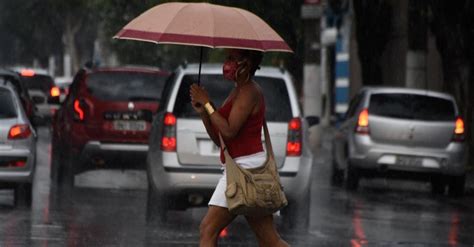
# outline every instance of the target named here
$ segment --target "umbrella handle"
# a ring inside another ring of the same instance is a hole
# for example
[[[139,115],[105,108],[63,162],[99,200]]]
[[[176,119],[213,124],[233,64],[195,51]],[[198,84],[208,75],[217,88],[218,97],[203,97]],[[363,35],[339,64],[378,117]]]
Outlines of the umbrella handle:
[[[203,51],[203,47],[200,47],[200,56],[199,67],[198,78],[198,82],[197,83],[199,87],[200,85],[201,71],[202,63]],[[197,102],[196,107],[201,107],[201,105],[202,104],[198,103]]]

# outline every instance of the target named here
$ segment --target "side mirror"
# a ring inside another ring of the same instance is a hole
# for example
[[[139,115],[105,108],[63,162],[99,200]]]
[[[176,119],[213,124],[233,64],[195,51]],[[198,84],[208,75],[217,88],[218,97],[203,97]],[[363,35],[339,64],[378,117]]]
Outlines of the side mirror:
[[[315,125],[318,125],[320,122],[320,118],[317,116],[309,116],[305,117],[305,118],[310,128],[311,127]]]

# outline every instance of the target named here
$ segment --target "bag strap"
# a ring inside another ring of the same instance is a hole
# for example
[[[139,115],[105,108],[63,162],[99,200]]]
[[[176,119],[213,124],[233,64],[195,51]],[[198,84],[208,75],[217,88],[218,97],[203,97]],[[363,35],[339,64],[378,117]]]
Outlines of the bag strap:
[[[264,139],[267,152],[267,159],[269,156],[274,157],[273,149],[272,147],[271,140],[268,129],[266,119],[264,118],[263,128],[264,130]],[[224,152],[228,152],[227,147],[224,142],[222,136],[220,132],[218,132],[219,137],[220,141],[220,146],[223,150]]]

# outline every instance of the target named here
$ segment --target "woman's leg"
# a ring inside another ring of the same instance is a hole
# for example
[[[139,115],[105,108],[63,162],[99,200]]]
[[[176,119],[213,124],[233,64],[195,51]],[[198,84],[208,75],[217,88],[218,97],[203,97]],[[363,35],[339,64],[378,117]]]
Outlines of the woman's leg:
[[[247,221],[256,235],[260,247],[279,247],[290,246],[285,241],[281,239],[277,231],[273,222],[273,215],[267,215],[269,216],[258,217],[246,216]]]
[[[236,216],[230,213],[227,208],[215,206],[210,205],[207,213],[201,222],[200,227],[200,247],[210,247],[217,246],[217,242],[218,236],[221,230],[225,228],[227,225],[231,223]]]

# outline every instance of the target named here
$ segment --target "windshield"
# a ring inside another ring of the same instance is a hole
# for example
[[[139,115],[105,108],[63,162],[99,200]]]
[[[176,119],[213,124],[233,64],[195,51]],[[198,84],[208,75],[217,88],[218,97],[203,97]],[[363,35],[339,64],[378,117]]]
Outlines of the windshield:
[[[292,114],[290,101],[287,88],[284,79],[260,76],[255,76],[254,79],[261,87],[264,95],[266,108],[266,118],[268,121],[283,122],[287,122],[292,118]],[[211,75],[201,75],[201,84],[208,92],[210,97],[216,107],[221,106],[230,92],[234,87],[233,83],[224,79],[222,75],[215,74]],[[190,84],[197,82],[198,76],[196,75],[185,75],[182,80],[173,111],[177,117],[188,118],[190,117],[197,118],[197,114],[190,104],[189,90]]]
[[[161,94],[166,78],[166,76],[160,74],[154,73],[128,72],[98,72],[88,75],[86,82],[88,90],[91,94],[101,100],[116,101],[156,101],[160,100]]]
[[[455,109],[452,101],[441,98],[422,95],[408,94],[374,94],[370,96],[369,113],[375,115],[394,118],[415,120],[436,121],[451,121],[455,119]]]
[[[47,94],[48,94],[51,89],[54,85],[54,81],[52,77],[45,75],[35,75],[33,76],[23,76],[21,77],[27,89],[32,90],[39,90]]]
[[[2,88],[0,88],[0,119],[15,118],[17,115],[15,108],[15,105],[10,91],[6,89]]]

